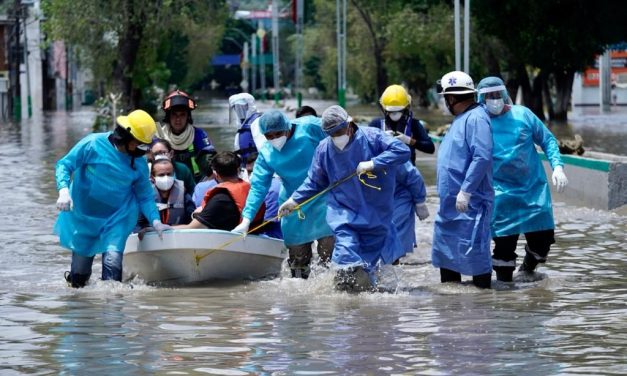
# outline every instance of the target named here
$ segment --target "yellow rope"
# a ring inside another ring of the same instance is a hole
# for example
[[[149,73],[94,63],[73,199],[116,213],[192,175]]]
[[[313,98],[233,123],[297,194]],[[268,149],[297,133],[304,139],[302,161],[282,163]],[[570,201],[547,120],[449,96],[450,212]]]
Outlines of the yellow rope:
[[[355,172],[337,181],[320,192],[299,204],[295,207],[293,211],[297,211],[299,219],[303,220],[305,216],[300,209],[305,205],[323,195],[343,183],[358,175],[359,182],[366,186],[380,191],[382,188],[366,183],[361,177],[361,175],[366,174],[368,179],[376,179],[377,177],[373,172],[363,172],[361,173]],[[195,255],[196,264],[198,267],[201,260],[217,250],[220,250],[244,238],[249,234],[254,232],[268,224],[281,218],[281,214],[274,217],[264,222],[245,233],[221,244],[210,251],[202,255]]]

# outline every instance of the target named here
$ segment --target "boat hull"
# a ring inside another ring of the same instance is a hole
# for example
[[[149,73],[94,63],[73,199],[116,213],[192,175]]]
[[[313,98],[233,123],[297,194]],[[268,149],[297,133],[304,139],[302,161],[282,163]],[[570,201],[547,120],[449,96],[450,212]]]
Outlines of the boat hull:
[[[251,235],[244,238],[240,235],[218,230],[173,230],[164,232],[162,240],[154,233],[148,233],[141,242],[135,233],[128,237],[125,248],[123,266],[123,280],[129,280],[137,277],[149,284],[180,285],[222,280],[237,281],[271,278],[280,275],[282,262],[288,253],[281,240],[267,238]]]

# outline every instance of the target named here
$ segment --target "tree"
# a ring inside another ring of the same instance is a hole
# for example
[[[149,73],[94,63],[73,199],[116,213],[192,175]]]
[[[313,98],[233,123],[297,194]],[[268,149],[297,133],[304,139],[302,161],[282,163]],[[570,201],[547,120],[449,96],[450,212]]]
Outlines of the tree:
[[[205,75],[210,67],[208,62],[218,46],[214,41],[221,38],[226,12],[226,1],[192,0],[112,0],[108,1],[90,0],[75,1],[69,0],[47,0],[42,4],[46,18],[45,29],[50,40],[64,40],[69,44],[77,47],[98,81],[103,81],[108,89],[122,92],[127,106],[137,107],[147,89],[156,84],[165,85],[172,71],[183,70],[183,81],[177,85],[187,86]],[[171,58],[182,50],[186,59],[174,59],[177,64],[170,67]]]
[[[594,55],[602,52],[608,44],[619,42],[624,38],[624,20],[619,18],[627,14],[627,2],[572,0],[545,1],[541,0],[498,2],[487,0],[474,0],[472,13],[477,15],[477,20],[482,31],[499,39],[508,50],[505,61],[500,62],[498,72],[492,70],[492,74],[501,75],[507,78],[509,88],[513,89],[522,88],[524,103],[534,111],[541,119],[545,118],[543,108],[543,98],[551,120],[566,120],[567,112],[575,73],[582,70],[593,63]]]

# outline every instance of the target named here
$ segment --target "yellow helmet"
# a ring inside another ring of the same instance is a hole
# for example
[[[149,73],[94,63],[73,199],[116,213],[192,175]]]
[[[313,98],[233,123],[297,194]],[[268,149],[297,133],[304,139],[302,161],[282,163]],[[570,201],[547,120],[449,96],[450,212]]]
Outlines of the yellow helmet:
[[[146,112],[142,110],[134,110],[126,116],[118,116],[116,120],[119,125],[126,130],[137,140],[143,143],[147,144],[151,143],[153,137],[156,132],[156,124],[152,117]]]
[[[396,111],[400,111],[404,109],[410,105],[411,101],[411,97],[403,87],[399,85],[392,85],[387,87],[381,96],[379,103],[385,111],[392,112]]]

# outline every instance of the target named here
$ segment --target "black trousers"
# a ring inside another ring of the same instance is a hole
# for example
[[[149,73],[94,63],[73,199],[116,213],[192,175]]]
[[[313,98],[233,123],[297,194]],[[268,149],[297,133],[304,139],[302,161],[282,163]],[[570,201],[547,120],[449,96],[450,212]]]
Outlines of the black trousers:
[[[493,268],[497,273],[497,279],[502,280],[499,276],[499,274],[505,275],[510,274],[515,270],[517,256],[515,252],[519,236],[519,234],[493,238],[495,245],[492,258],[493,264]],[[527,243],[525,248],[526,252],[524,262],[533,269],[539,263],[544,263],[550,250],[550,246],[555,243],[554,234],[554,229],[524,233]]]
[[[441,283],[452,282],[461,282],[461,274],[455,271],[448,269],[444,268],[440,268]],[[491,273],[487,273],[485,274],[472,276],[473,283],[476,287],[488,289],[491,288]]]

